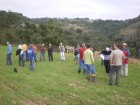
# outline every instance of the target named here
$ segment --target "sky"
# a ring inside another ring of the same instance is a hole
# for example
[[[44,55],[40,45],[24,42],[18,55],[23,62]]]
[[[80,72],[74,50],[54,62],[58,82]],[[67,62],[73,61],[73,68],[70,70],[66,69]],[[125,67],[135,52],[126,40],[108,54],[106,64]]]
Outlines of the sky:
[[[12,12],[16,12],[21,13],[25,16],[31,18],[42,18],[46,17],[53,18],[82,18],[97,19],[101,19],[105,20],[107,19],[116,20],[120,20],[131,19],[137,17],[139,14],[140,16],[140,0],[1,0],[0,3],[0,10],[4,10],[7,11],[11,10]]]

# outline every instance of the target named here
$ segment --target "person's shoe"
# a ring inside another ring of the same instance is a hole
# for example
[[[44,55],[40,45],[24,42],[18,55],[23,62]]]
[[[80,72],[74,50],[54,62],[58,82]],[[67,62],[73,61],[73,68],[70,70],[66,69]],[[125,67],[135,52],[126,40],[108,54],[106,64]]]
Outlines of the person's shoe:
[[[114,84],[110,83],[107,85],[114,86],[112,85]]]
[[[91,76],[91,82],[93,83],[97,82],[95,80],[95,76]]]
[[[87,80],[90,81],[90,76],[87,76]]]
[[[79,75],[81,72],[81,70],[78,70]]]
[[[119,84],[115,83],[116,86],[119,87]]]
[[[85,71],[84,69],[84,73],[85,75]]]

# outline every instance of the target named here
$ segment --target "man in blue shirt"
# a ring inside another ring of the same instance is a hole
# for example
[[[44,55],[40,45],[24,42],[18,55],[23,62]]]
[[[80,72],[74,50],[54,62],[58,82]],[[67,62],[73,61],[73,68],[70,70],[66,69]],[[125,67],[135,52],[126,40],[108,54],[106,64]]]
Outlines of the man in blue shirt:
[[[9,41],[8,43],[7,41],[7,50],[6,63],[8,65],[12,65],[11,55],[12,53],[12,46]]]
[[[30,70],[34,70],[35,68],[35,53],[33,48],[33,44],[32,43],[28,49],[28,58],[30,62]]]

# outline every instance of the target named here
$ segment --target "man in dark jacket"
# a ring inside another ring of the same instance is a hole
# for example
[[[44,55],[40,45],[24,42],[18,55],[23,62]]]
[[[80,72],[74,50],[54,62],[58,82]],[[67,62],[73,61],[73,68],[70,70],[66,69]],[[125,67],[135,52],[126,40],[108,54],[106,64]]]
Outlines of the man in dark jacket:
[[[107,48],[106,46],[105,50],[104,50],[101,52],[104,56],[104,64],[106,71],[106,73],[109,73],[110,71],[110,57],[111,51],[108,46]]]
[[[49,61],[53,61],[53,49],[51,44],[49,44],[48,51],[48,53]]]

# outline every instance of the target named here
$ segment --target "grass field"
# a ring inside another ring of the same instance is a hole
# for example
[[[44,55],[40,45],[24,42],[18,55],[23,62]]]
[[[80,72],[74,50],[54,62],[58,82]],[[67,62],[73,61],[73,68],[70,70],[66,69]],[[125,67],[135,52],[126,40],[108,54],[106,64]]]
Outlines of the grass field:
[[[120,87],[114,86],[109,86],[108,83],[108,76],[105,72],[104,66],[100,66],[100,59],[96,59],[95,61],[96,73],[97,74],[96,79],[97,83],[93,84],[86,80],[86,77],[84,73],[78,74],[77,68],[77,64],[73,60],[74,58],[72,54],[66,54],[66,61],[60,61],[59,58],[59,54],[57,53],[54,54],[54,60],[53,62],[49,62],[46,54],[46,61],[37,61],[35,65],[35,71],[30,71],[29,68],[29,63],[25,61],[25,67],[19,67],[18,64],[18,58],[19,57],[15,56],[15,52],[16,48],[14,48],[12,56],[13,65],[11,66],[6,66],[5,60],[6,56],[6,46],[0,46],[0,105],[140,105],[140,65],[130,64],[129,65],[129,76],[124,78],[125,77],[121,77],[120,83],[121,81]],[[14,66],[18,69],[18,73],[14,73],[13,70]],[[37,59],[39,59],[39,52],[38,55]]]

